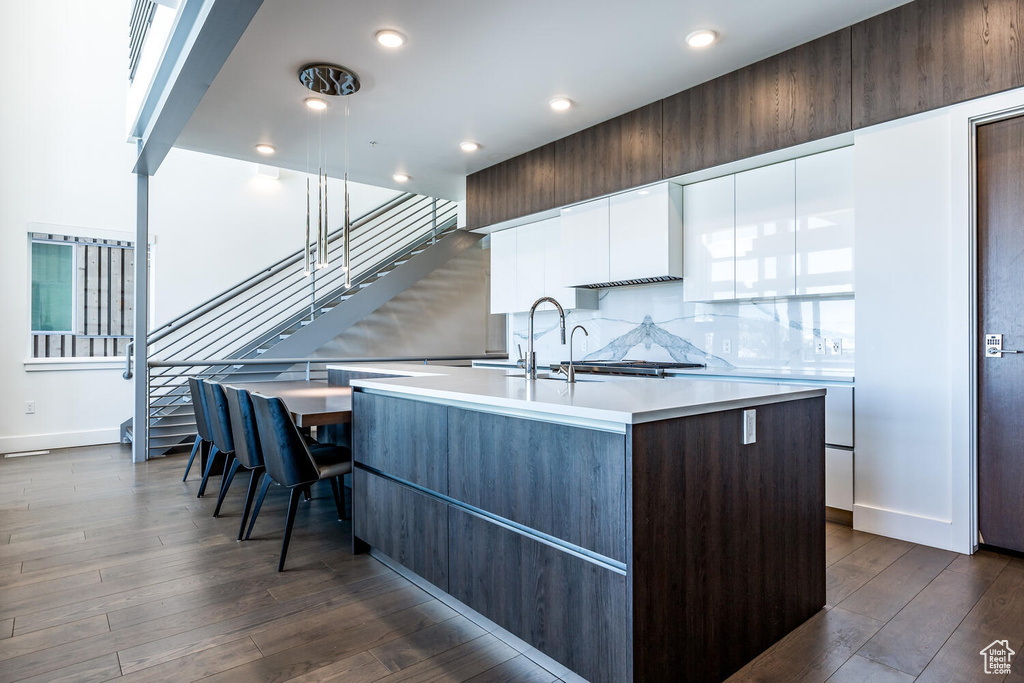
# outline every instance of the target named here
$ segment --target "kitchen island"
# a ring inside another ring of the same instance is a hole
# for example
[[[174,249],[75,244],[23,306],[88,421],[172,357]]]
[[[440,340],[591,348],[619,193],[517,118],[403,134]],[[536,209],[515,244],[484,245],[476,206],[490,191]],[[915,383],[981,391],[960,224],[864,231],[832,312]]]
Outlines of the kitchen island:
[[[353,386],[353,542],[401,565],[583,677],[593,681],[720,681],[822,608],[825,602],[824,515],[824,389],[807,387],[637,378],[582,379],[572,386],[559,379],[526,380],[516,370],[362,365],[330,367],[330,383]],[[757,432],[745,428],[750,410]]]

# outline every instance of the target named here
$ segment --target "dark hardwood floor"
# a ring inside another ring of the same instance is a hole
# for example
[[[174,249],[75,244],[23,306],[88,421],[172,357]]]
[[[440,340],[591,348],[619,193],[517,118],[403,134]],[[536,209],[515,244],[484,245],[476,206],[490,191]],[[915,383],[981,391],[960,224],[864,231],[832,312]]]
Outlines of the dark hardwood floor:
[[[211,517],[216,495],[197,500],[198,475],[181,484],[185,459],[175,456],[134,466],[126,448],[117,445],[55,451],[48,455],[0,460],[0,681],[104,681],[119,678],[150,681],[526,681],[554,681],[565,672],[546,669],[486,627],[450,608],[367,555],[351,556],[349,523],[337,523],[329,490],[321,491],[301,510],[284,574],[275,572],[287,496],[273,488],[249,543],[235,542],[244,482],[235,483],[219,520]],[[1004,677],[983,674],[980,650],[995,639],[1006,639],[1024,662],[1024,561],[986,553],[968,557],[827,525],[828,607],[731,678],[736,681],[999,681]],[[1024,664],[1016,664],[1006,683],[1024,683]]]

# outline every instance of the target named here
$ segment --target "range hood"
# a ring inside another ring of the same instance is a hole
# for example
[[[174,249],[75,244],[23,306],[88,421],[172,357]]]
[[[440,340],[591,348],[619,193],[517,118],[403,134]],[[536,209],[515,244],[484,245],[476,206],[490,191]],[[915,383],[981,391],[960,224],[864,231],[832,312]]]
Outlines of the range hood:
[[[655,277],[650,277],[613,281],[593,284],[581,285],[580,288],[591,289],[596,289],[637,285],[641,285],[677,281],[682,281],[684,278],[677,276],[659,276]]]

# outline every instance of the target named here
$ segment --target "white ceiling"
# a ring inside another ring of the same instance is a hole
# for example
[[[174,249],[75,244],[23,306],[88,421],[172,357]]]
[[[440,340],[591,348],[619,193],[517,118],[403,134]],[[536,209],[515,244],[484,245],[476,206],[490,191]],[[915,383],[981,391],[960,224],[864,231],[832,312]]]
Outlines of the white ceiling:
[[[347,98],[331,98],[331,107],[323,114],[322,127],[332,177],[343,174],[344,103],[349,102],[350,177],[355,181],[456,199],[464,197],[467,174],[904,3],[906,0],[578,0],[266,0],[176,142],[179,147],[304,171],[309,138],[314,159],[319,130],[316,115],[310,116],[301,101],[310,94],[296,79],[299,67],[313,61],[335,62],[354,70],[362,81],[361,91]],[[700,27],[718,30],[720,42],[701,51],[687,47],[684,36]],[[383,27],[397,29],[408,37],[405,47],[389,50],[375,43],[374,32]],[[552,112],[546,102],[558,95],[570,97],[577,105],[567,112]],[[257,142],[273,143],[278,153],[269,159],[254,152]],[[458,148],[460,140],[477,140],[483,148],[469,155]],[[398,170],[413,178],[403,186],[390,178]]]

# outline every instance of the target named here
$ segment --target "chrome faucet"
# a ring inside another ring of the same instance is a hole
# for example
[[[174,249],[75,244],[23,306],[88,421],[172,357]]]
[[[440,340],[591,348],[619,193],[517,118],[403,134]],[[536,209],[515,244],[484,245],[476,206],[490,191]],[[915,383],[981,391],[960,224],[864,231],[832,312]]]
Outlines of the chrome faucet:
[[[529,315],[528,346],[526,360],[526,378],[533,380],[537,379],[536,365],[536,361],[534,349],[534,317],[536,309],[541,303],[548,302],[552,303],[558,311],[560,319],[560,324],[561,344],[565,345],[566,341],[565,326],[565,315],[564,310],[560,304],[552,297],[546,296],[535,301],[530,310]]]
[[[569,345],[569,365],[566,373],[567,377],[567,383],[571,384],[576,382],[575,375],[575,371],[573,363],[573,339],[577,330],[582,330],[586,337],[590,335],[582,325],[576,325],[570,334]]]

